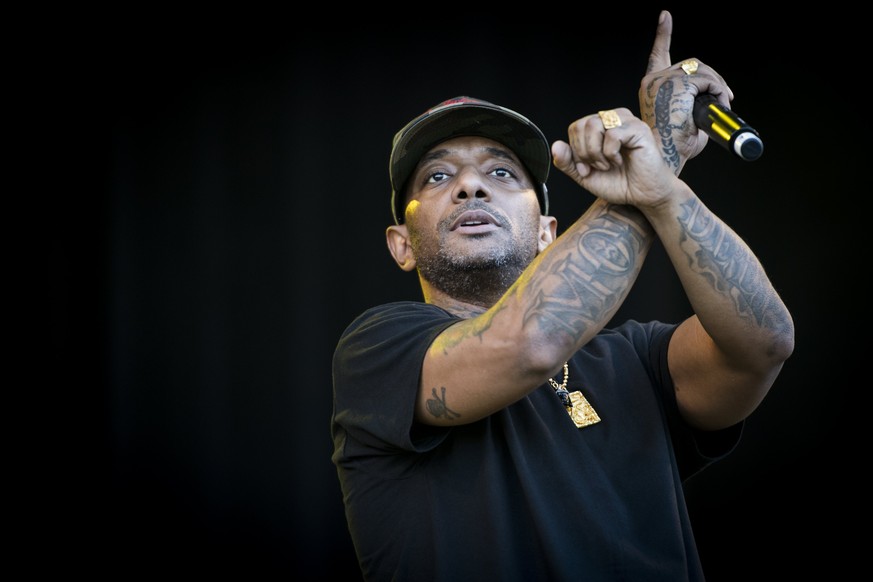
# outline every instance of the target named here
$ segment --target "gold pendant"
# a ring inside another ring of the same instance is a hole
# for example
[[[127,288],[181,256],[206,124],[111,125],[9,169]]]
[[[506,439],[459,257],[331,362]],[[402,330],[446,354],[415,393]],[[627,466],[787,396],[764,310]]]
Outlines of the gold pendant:
[[[570,392],[570,399],[572,406],[566,408],[569,415],[577,427],[580,428],[602,421],[597,413],[580,391]]]

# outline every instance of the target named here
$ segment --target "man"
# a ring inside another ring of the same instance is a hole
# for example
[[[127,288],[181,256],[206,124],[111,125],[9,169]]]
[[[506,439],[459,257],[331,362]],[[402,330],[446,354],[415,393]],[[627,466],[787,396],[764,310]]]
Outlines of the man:
[[[425,302],[406,301],[379,306],[362,313],[342,334],[334,358],[334,455],[353,541],[365,580],[665,580],[703,580],[681,482],[731,451],[740,438],[743,421],[762,401],[794,347],[793,321],[750,248],[677,176],[685,160],[699,154],[707,140],[690,119],[695,94],[710,92],[727,106],[731,93],[715,71],[694,59],[671,66],[669,52],[673,20],[663,11],[639,99],[649,126],[624,107],[585,116],[570,125],[568,139],[550,145],[536,126],[519,113],[467,96],[444,102],[409,123],[395,137],[390,163],[394,223],[386,232],[388,248],[401,269],[418,273]],[[664,245],[695,313],[679,324],[629,321],[610,330],[605,327],[631,289],[655,237]],[[547,177],[552,163],[598,199],[561,237],[548,210]]]

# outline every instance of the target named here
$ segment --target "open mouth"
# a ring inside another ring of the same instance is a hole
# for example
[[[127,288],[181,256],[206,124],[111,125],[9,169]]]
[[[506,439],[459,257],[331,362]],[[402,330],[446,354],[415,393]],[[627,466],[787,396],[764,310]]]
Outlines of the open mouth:
[[[452,225],[451,231],[460,230],[467,232],[483,232],[497,228],[500,226],[497,220],[489,213],[482,210],[471,210],[463,213]]]

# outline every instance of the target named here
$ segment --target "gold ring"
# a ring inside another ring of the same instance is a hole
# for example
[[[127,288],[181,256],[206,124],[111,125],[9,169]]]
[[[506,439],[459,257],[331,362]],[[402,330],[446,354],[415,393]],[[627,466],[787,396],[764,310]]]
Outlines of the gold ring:
[[[683,61],[680,65],[682,69],[687,75],[691,75],[696,73],[698,69],[699,65],[698,61],[694,59],[688,59],[690,60]]]
[[[598,111],[598,114],[603,124],[605,129],[611,129],[622,125],[621,119],[615,110],[604,110],[602,111]]]

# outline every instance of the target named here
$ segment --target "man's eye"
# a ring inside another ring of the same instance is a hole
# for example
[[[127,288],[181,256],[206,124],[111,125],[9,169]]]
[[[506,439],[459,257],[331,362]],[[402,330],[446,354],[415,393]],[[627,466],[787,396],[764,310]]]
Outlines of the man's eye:
[[[437,172],[430,175],[426,183],[434,183],[439,182],[447,178],[447,174],[443,172]]]
[[[515,174],[511,171],[505,168],[497,168],[491,172],[493,175],[504,178],[514,178]]]

